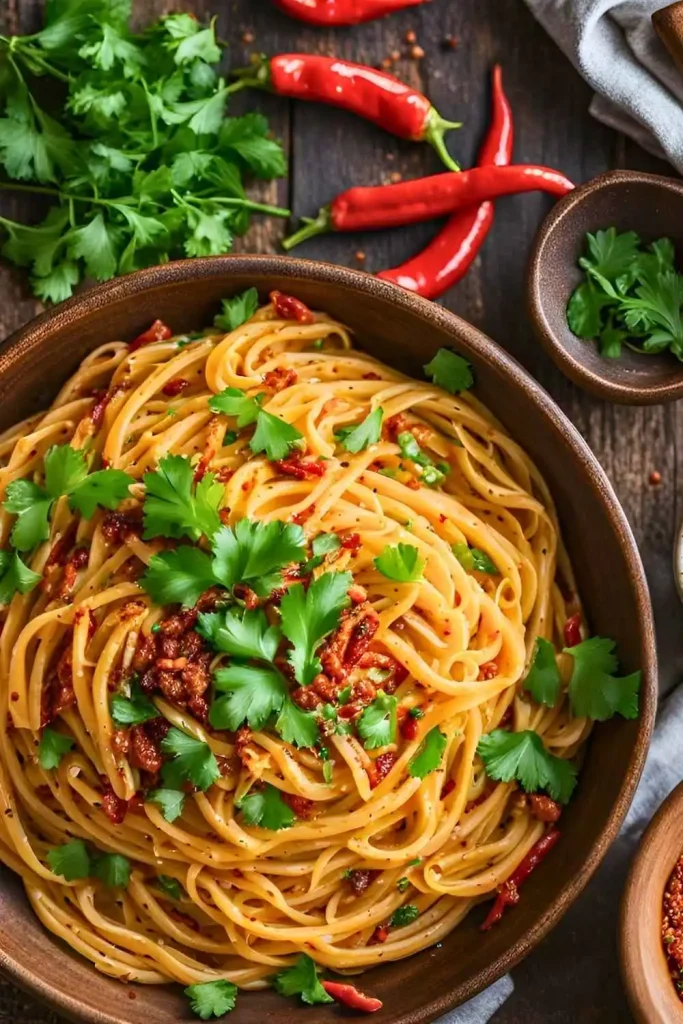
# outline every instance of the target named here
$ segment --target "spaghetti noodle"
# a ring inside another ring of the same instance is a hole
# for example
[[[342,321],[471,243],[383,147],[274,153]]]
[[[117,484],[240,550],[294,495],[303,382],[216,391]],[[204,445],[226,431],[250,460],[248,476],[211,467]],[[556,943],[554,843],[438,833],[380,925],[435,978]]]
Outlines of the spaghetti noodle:
[[[47,412],[30,417],[0,437],[0,494],[7,499],[17,481],[29,481],[47,507],[47,535],[23,558],[40,583],[6,603],[0,646],[0,672],[6,729],[0,749],[0,859],[20,876],[41,923],[106,974],[124,981],[194,985],[224,979],[243,989],[261,989],[305,951],[322,967],[351,972],[405,957],[444,939],[478,901],[494,895],[542,837],[559,810],[554,800],[527,798],[516,783],[492,780],[476,750],[483,736],[500,727],[536,731],[548,753],[571,760],[586,738],[591,723],[571,715],[564,698],[553,707],[535,704],[520,687],[538,636],[561,648],[564,624],[579,608],[551,497],[536,467],[473,395],[414,381],[355,349],[344,325],[277,295],[235,330],[176,338],[161,324],[133,345],[111,342],[90,353]],[[208,569],[213,530],[237,551],[238,522],[290,524],[276,536],[300,552],[265,583],[240,547],[239,579]],[[65,445],[83,454],[81,474],[117,470],[130,476],[122,502],[78,511],[82,484],[47,481],[46,453]],[[193,470],[183,498],[195,519],[155,528],[150,495],[167,511],[171,455]],[[334,576],[344,580],[342,597],[327,608],[315,581]],[[1,547],[8,551],[23,514],[0,512]],[[267,677],[272,701],[260,717],[251,705]],[[240,675],[248,680],[241,724],[234,704]],[[151,598],[166,586],[179,587],[175,604]],[[277,437],[259,449],[257,434],[274,425]],[[173,562],[179,550],[202,566]],[[229,623],[242,627],[240,652]]]

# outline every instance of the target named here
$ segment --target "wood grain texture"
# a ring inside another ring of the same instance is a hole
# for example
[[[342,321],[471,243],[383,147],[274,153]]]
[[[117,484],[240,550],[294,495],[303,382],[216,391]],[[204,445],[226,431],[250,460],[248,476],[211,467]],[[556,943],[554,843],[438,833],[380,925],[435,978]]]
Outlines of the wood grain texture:
[[[245,64],[249,49],[240,40],[247,29],[255,35],[254,48],[271,52],[303,49],[335,53],[377,65],[394,48],[406,53],[405,32],[413,28],[427,56],[420,63],[406,58],[395,67],[399,76],[425,89],[445,117],[464,120],[463,130],[450,136],[452,150],[465,166],[473,161],[488,119],[490,67],[500,60],[517,125],[515,159],[557,166],[579,182],[609,168],[624,167],[670,174],[672,169],[588,117],[590,90],[518,0],[437,0],[374,24],[333,32],[305,28],[272,9],[268,0],[176,0],[138,0],[137,10],[144,20],[167,9],[192,9],[199,15],[219,11],[220,34],[230,41],[232,64]],[[645,409],[612,406],[590,398],[565,379],[537,344],[525,316],[525,267],[533,235],[550,202],[545,196],[532,194],[504,199],[497,204],[496,221],[487,245],[466,279],[446,296],[444,304],[480,327],[522,362],[546,387],[586,438],[613,482],[633,527],[648,573],[657,618],[662,690],[668,690],[682,677],[683,657],[679,604],[674,590],[671,561],[674,527],[683,510],[677,482],[683,478],[683,410],[680,403]],[[292,155],[290,179],[261,189],[269,200],[291,205],[296,214],[312,214],[338,191],[353,184],[382,182],[396,169],[406,178],[440,170],[437,158],[427,147],[402,142],[342,112],[261,96],[237,98],[234,109],[256,104],[267,114]],[[574,1020],[566,1007],[559,958],[586,959],[581,1020],[630,1020],[614,967],[614,978],[594,977],[585,950],[585,925],[577,908],[568,917],[576,925],[571,949],[552,936],[515,973],[516,993],[494,1017],[496,1024]],[[418,250],[431,236],[435,225],[423,224],[398,231],[317,239],[303,248],[300,254],[352,266],[358,250],[364,251],[369,272],[394,265]],[[33,316],[38,308],[18,272],[0,265],[0,337]],[[0,1020],[53,1024],[56,1018],[7,987],[0,987]],[[0,32],[31,31],[39,21],[39,0],[0,0]],[[238,245],[245,252],[275,251],[284,225],[262,219]],[[0,214],[37,218],[37,207],[0,194]],[[663,482],[656,488],[647,483],[651,470],[660,471]],[[455,51],[442,45],[449,34],[461,40]],[[538,1005],[539,986],[543,985],[544,1007]]]

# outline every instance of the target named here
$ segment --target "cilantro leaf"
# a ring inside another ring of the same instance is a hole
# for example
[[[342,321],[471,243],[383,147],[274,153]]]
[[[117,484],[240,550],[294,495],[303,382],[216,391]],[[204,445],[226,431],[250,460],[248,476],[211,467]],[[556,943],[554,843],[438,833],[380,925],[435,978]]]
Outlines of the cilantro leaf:
[[[282,637],[278,627],[270,625],[264,611],[260,609],[253,610],[232,608],[226,611],[200,614],[198,618],[197,631],[217,649],[236,658],[253,659],[260,659],[273,662]]]
[[[9,604],[16,592],[23,594],[30,592],[40,581],[41,576],[26,566],[17,553],[4,550],[0,550],[0,606]]]
[[[216,759],[207,743],[196,739],[176,728],[172,727],[161,743],[162,752],[173,755],[173,760],[165,764],[162,770],[162,776],[166,784],[172,787],[188,781],[202,790],[206,790],[221,776]]]
[[[532,662],[528,673],[523,685],[524,690],[529,691],[536,702],[553,708],[557,702],[561,687],[561,678],[556,659],[555,649],[552,643],[542,637],[538,637]]]
[[[44,489],[29,480],[16,480],[9,483],[6,488],[6,495],[3,505],[5,510],[17,516],[10,537],[12,545],[20,552],[29,551],[48,538],[50,533],[49,516],[53,501]]]
[[[300,446],[304,436],[294,427],[277,416],[260,408],[256,422],[256,430],[250,442],[250,448],[256,454],[264,452],[269,460],[274,461],[285,459],[292,449]]]
[[[440,766],[447,743],[447,738],[438,727],[434,727],[426,735],[416,753],[409,763],[408,768],[409,774],[413,777],[424,778]]]
[[[52,446],[47,452],[44,459],[45,475],[45,488],[50,496],[55,499],[62,495],[69,494],[86,479],[88,472],[87,465],[83,451],[74,449],[69,444]]]
[[[389,922],[391,927],[404,927],[416,920],[419,915],[418,907],[410,903],[396,909],[392,915]]]
[[[569,689],[569,695],[574,715],[598,721],[604,721],[618,714],[627,719],[632,719],[638,716],[640,686],[642,673],[638,671],[622,678],[614,675],[618,668],[618,661],[614,653],[615,641],[599,637],[593,637],[569,648],[564,648],[565,653],[572,655],[574,663]]]
[[[150,802],[157,804],[160,808],[163,816],[168,823],[173,823],[182,814],[185,800],[185,793],[179,790],[162,788],[152,791],[147,798]]]
[[[470,389],[474,382],[471,366],[465,359],[446,348],[440,348],[430,362],[424,366],[425,374],[432,379],[434,383],[449,392],[455,394]]]
[[[198,548],[182,544],[176,550],[164,552],[153,556],[146,571],[140,579],[139,583],[157,605],[180,603],[184,607],[193,607],[205,591],[217,583],[210,557]]]
[[[139,725],[159,717],[160,714],[152,700],[140,689],[139,685],[134,685],[131,689],[130,699],[120,694],[114,694],[111,699],[110,706],[111,717],[117,726]]]
[[[636,287],[636,297],[623,297],[620,307],[626,327],[633,331],[655,332],[658,345],[669,345],[674,353],[683,360],[683,320],[681,314],[681,306],[683,302],[683,276],[672,270],[662,272],[654,281],[645,280]]]
[[[224,979],[214,981],[194,984],[184,988],[184,994],[188,997],[192,1011],[202,1020],[208,1020],[214,1017],[221,1017],[230,1012],[235,1008],[238,990],[236,985]]]
[[[569,761],[553,755],[547,751],[540,736],[531,730],[514,733],[499,728],[482,737],[476,750],[483,762],[490,779],[506,782],[517,780],[526,792],[533,792],[545,788],[552,798],[564,804],[568,803],[576,783],[576,769]]]
[[[295,814],[283,799],[279,790],[268,782],[263,789],[253,790],[245,795],[237,805],[242,814],[247,825],[256,825],[263,828],[275,831],[291,827],[295,820]]]
[[[38,750],[39,765],[47,771],[58,767],[63,756],[74,746],[75,741],[72,737],[67,736],[48,727],[44,727]]]
[[[344,448],[351,453],[357,453],[368,448],[372,444],[377,443],[380,439],[384,413],[382,408],[378,407],[359,424],[353,427],[340,428],[334,433]]]
[[[283,633],[293,645],[293,650],[289,651],[287,657],[294,670],[296,680],[303,685],[309,685],[321,670],[320,662],[315,653],[323,638],[338,625],[342,611],[349,605],[348,591],[353,582],[351,573],[328,572],[321,575],[305,590],[301,582],[289,588],[281,602],[281,624]]]
[[[209,400],[209,408],[216,413],[231,416],[237,418],[237,425],[240,429],[253,423],[257,420],[262,402],[266,397],[264,393],[251,398],[247,397],[244,392],[236,388],[228,387],[218,394],[213,396]]]
[[[215,535],[213,541],[214,560],[213,565],[214,574],[221,584],[229,588],[238,583],[245,583],[260,596],[266,596],[281,583],[281,570],[293,562],[303,562],[306,557],[306,543],[304,531],[298,524],[284,523],[278,520],[266,522],[241,519],[234,528],[222,527]]]
[[[613,304],[613,299],[598,288],[592,279],[581,283],[571,295],[567,309],[567,318],[570,329],[578,337],[584,339],[593,339],[598,337],[603,329],[603,311]]]
[[[375,749],[395,742],[397,726],[397,698],[379,690],[375,700],[364,709],[357,723],[358,732],[363,741],[365,749]]]
[[[309,748],[316,745],[320,737],[319,729],[314,715],[301,709],[290,699],[286,697],[276,723],[276,729],[284,741],[300,748]]]
[[[222,300],[221,312],[214,317],[214,326],[229,332],[236,330],[251,318],[257,310],[259,305],[259,296],[256,287],[251,287],[242,293]],[[227,389],[233,391],[238,389]]]
[[[143,508],[144,515],[145,539],[161,536],[176,538],[187,536],[196,542],[204,534],[211,539],[220,527],[218,508],[223,495],[223,486],[215,482],[214,474],[207,474],[195,487],[193,479],[193,470],[188,459],[179,455],[168,455],[161,459],[157,471],[145,473],[143,480],[146,490]]]
[[[127,887],[130,881],[131,865],[127,857],[119,854],[102,854],[92,859],[91,876],[97,878],[110,887]]]
[[[179,881],[169,876],[163,875],[157,876],[157,885],[160,891],[171,898],[179,901],[182,897],[182,887]]]
[[[499,574],[499,570],[486,553],[476,548],[470,548],[466,543],[457,543],[452,545],[453,552],[460,563],[467,571],[476,571],[492,575]]]
[[[418,549],[411,545],[400,543],[396,546],[388,546],[382,551],[381,555],[374,559],[374,566],[387,578],[399,582],[415,582],[421,580],[425,564],[424,559],[420,557]]]
[[[130,476],[122,471],[113,469],[105,469],[90,474],[77,486],[69,492],[63,492],[69,494],[69,504],[72,510],[77,511],[86,519],[92,518],[97,507],[115,510],[128,495],[129,487],[133,480]]]
[[[62,876],[67,882],[89,877],[91,869],[91,864],[89,852],[83,840],[73,840],[63,845],[50,849],[47,853],[47,861],[54,874]]]
[[[272,714],[279,712],[288,693],[287,681],[274,667],[241,665],[232,665],[226,668],[218,668],[214,674],[216,689],[226,694],[214,700],[210,710],[209,721],[214,728],[235,731],[246,721],[254,730],[263,728]]]
[[[637,254],[640,243],[639,236],[634,232],[618,233],[613,226],[605,230],[598,230],[595,234],[587,233],[586,240],[589,254],[579,259],[579,266],[592,273],[601,284],[604,280],[613,285],[629,271]]]
[[[281,145],[268,136],[268,122],[262,115],[252,112],[238,118],[233,118],[223,124],[219,133],[219,151],[238,155],[257,177],[268,178],[283,176],[287,174],[287,162]]]
[[[329,1003],[333,1002],[332,997],[328,995],[318,978],[318,969],[314,961],[307,954],[303,954],[298,957],[296,964],[276,975],[273,983],[276,990],[279,994],[289,997],[297,995],[301,997],[302,1002],[309,1005]]]

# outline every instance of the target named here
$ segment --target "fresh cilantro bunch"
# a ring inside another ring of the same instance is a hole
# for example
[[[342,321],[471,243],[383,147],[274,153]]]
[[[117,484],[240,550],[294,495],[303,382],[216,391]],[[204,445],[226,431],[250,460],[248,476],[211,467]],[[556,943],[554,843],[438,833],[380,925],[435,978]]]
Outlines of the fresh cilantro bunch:
[[[269,180],[287,173],[282,147],[270,137],[268,121],[256,112],[232,119],[225,116],[227,100],[243,83],[228,86],[216,67],[222,58],[213,20],[207,27],[185,12],[165,16],[137,34],[129,30],[130,0],[49,0],[43,29],[32,36],[0,37],[0,166],[6,174],[0,188],[50,196],[56,201],[43,222],[32,227],[0,217],[0,236],[6,236],[0,252],[13,263],[30,268],[32,288],[39,298],[57,303],[67,297],[83,276],[102,280],[177,257],[214,255],[230,251],[234,235],[246,232],[252,211],[284,216],[287,211],[247,200],[244,185],[245,174]]]
[[[572,294],[567,309],[567,317],[570,328],[580,338],[597,340],[600,353],[607,358],[620,357],[623,344],[643,354],[658,353],[668,349],[683,361],[683,321],[680,314],[683,301],[683,276],[676,271],[674,264],[675,253],[672,242],[666,237],[645,246],[635,232],[618,233],[614,227],[586,234],[586,254],[578,260],[587,277]]]

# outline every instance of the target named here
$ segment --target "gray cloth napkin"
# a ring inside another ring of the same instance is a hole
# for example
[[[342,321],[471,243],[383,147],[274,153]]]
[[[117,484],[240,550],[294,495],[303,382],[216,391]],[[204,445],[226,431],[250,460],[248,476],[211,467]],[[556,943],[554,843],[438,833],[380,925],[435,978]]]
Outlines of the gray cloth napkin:
[[[631,137],[654,155],[665,158],[683,173],[683,77],[652,27],[651,14],[666,5],[667,0],[525,0],[529,8],[596,93],[590,109],[597,119]]]
[[[628,868],[639,839],[660,804],[681,778],[681,738],[683,727],[683,686],[661,702],[654,735],[644,772],[633,802],[620,833],[588,888],[541,948],[531,957],[544,955],[556,963],[558,955],[563,958],[562,977],[559,989],[556,972],[548,972],[546,991],[541,984],[533,999],[548,1012],[548,1019],[608,1021],[609,984],[618,984],[616,939],[620,897]],[[451,1013],[439,1018],[438,1024],[485,1024],[514,990],[512,979],[507,975],[481,994]],[[601,997],[607,1001],[601,1007]]]

